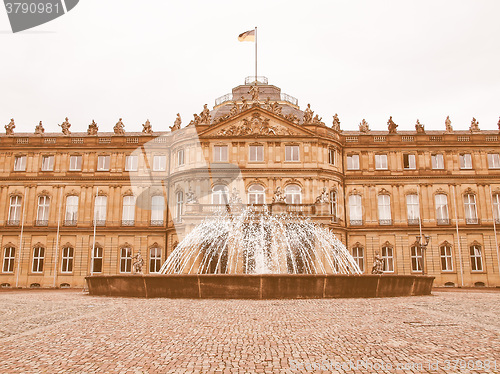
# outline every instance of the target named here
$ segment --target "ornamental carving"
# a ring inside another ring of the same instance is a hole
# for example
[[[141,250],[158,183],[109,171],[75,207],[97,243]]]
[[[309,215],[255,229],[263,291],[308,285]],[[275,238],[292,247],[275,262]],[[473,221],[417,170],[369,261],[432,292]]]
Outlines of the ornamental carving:
[[[250,118],[244,118],[239,124],[235,124],[220,130],[217,134],[219,136],[236,136],[255,135],[270,136],[293,135],[293,133],[287,128],[281,125],[269,125],[270,118],[262,117],[260,113],[254,112]]]
[[[474,195],[477,193],[474,191],[469,187],[462,193],[465,195],[472,194],[470,195]]]
[[[440,244],[439,247],[447,246],[448,247],[452,247],[452,244],[446,240]]]
[[[364,245],[358,241],[356,242],[352,245],[352,248],[356,248],[356,247],[360,248],[364,248]]]
[[[382,246],[382,247],[386,247],[393,248],[393,245],[388,241],[387,241],[383,243]]]
[[[6,135],[14,135],[14,133],[15,123],[13,117],[10,121],[10,123],[4,126],[6,131]]]
[[[382,188],[379,192],[378,194],[381,195],[390,195],[390,192],[384,188]]]
[[[419,133],[425,133],[425,129],[423,124],[420,123],[418,119],[417,120],[417,121],[415,125],[416,132]]]
[[[479,126],[479,122],[473,117],[470,128],[469,127],[470,132],[479,132],[480,130]]]
[[[45,131],[42,124],[42,121],[41,121],[38,123],[40,124],[35,127],[35,132],[33,132],[37,135],[42,135],[44,132]]]
[[[93,119],[91,124],[89,124],[87,132],[88,135],[97,135],[98,131],[98,126],[97,124]]]

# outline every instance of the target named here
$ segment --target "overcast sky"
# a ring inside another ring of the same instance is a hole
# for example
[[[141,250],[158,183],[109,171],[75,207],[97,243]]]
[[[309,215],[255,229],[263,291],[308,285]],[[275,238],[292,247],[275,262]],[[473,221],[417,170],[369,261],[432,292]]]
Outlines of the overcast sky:
[[[0,7],[0,129],[15,117],[17,132],[31,132],[41,119],[47,131],[60,131],[59,125],[68,115],[73,131],[85,131],[93,118],[103,131],[109,131],[121,116],[127,131],[140,131],[146,119],[150,120],[154,130],[168,130],[179,111],[185,126],[206,102],[212,108],[215,100],[243,82],[245,77],[254,74],[254,43],[238,42],[237,35],[258,26],[259,73],[287,93],[297,98],[302,109],[308,104],[330,126],[333,114],[338,113],[343,130],[357,130],[359,122],[365,117],[372,130],[386,130],[388,117],[392,115],[400,130],[413,130],[417,118],[429,129],[442,130],[448,114],[455,130],[467,130],[474,115],[482,130],[496,130],[500,114],[500,0],[366,1],[242,1],[82,0],[72,11],[56,20],[24,32],[12,35],[6,12]]]

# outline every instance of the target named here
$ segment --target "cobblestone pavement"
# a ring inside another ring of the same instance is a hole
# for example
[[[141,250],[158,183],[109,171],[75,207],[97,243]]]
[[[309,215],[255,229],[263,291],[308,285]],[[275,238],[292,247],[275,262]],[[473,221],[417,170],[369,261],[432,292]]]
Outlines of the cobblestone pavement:
[[[0,291],[0,373],[272,373],[276,372],[297,373],[311,372],[370,373],[468,372],[481,373],[500,372],[500,292],[434,292],[433,296],[377,299],[281,300],[193,300],[145,299],[93,297],[77,291],[66,290]]]

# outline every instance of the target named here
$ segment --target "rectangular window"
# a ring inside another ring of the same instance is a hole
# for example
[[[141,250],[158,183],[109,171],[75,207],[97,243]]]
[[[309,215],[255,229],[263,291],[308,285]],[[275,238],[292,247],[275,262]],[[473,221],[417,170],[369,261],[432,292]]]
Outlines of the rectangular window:
[[[286,145],[285,148],[285,161],[292,162],[300,161],[299,160],[299,146],[291,145]]]
[[[459,157],[460,165],[460,169],[472,169],[472,159],[471,154],[460,154]]]
[[[359,155],[348,155],[347,158],[347,170],[359,170],[360,166],[359,161]]]
[[[150,260],[149,273],[157,273],[160,271],[161,265],[161,248],[153,247],[154,248],[150,248]]]
[[[19,196],[12,196],[10,199],[9,213],[8,218],[8,224],[11,225],[19,225],[21,216],[21,206],[22,198]]]
[[[27,157],[25,156],[16,156],[15,158],[14,167],[14,171],[25,171],[26,169],[26,165]]]
[[[73,265],[74,249],[71,247],[64,247],[62,253],[62,265],[61,272],[64,273],[71,273],[73,270]]]
[[[176,193],[176,215],[175,217],[177,222],[182,222],[183,206],[184,200],[183,202],[184,195],[182,191],[180,191]]]
[[[49,217],[50,203],[50,198],[47,196],[39,196],[38,201],[38,205],[36,223],[37,226],[47,226],[48,224]]]
[[[481,247],[478,245],[472,245],[470,248],[471,268],[472,271],[482,271],[483,269],[482,264]]]
[[[495,169],[500,168],[500,155],[498,154],[488,154],[488,167],[491,169]]]
[[[109,171],[110,165],[110,156],[98,156],[97,172],[98,171]]]
[[[497,193],[492,195],[493,201],[493,212],[494,218],[496,221],[496,223],[500,223],[500,194]]]
[[[387,170],[388,168],[387,155],[383,154],[377,154],[379,155],[375,155],[375,168],[378,170]]]
[[[13,247],[6,247],[4,250],[3,268],[2,272],[5,273],[13,273],[14,271],[15,252],[15,248]]]
[[[228,146],[224,146],[214,146],[213,150],[214,154],[214,162],[228,162]]]
[[[449,222],[448,210],[447,201],[447,196],[443,194],[438,194],[436,195],[435,196],[435,200],[436,214],[437,224],[448,224]]]
[[[421,247],[416,246],[412,246],[410,249],[411,253],[411,261],[412,271],[415,272],[422,272],[422,262],[423,260]]]
[[[442,154],[433,154],[435,155],[431,155],[432,170],[433,169],[444,169],[444,159]]]
[[[157,195],[152,197],[151,219],[151,225],[155,226],[159,226],[163,225],[164,221],[164,200],[163,196],[161,196]]]
[[[249,148],[249,161],[252,162],[263,162],[264,160],[264,146],[260,145],[250,145]]]
[[[166,156],[164,155],[157,155],[153,156],[153,171],[166,171]]]
[[[409,224],[419,224],[420,215],[419,206],[419,202],[418,195],[414,194],[410,194],[406,196],[407,212],[408,225]]]
[[[328,155],[329,163],[330,165],[334,165],[335,163],[335,149],[329,149],[328,151]]]
[[[403,154],[403,165],[404,169],[408,170],[412,170],[416,169],[416,158],[414,154]]]
[[[82,156],[70,156],[70,162],[69,171],[81,171],[82,169]]]
[[[92,252],[92,272],[95,273],[101,273],[102,271],[103,257],[103,249],[100,247],[95,247]]]
[[[332,218],[335,222],[337,219],[337,195],[336,191],[330,191],[330,213],[333,217]]]
[[[42,159],[42,166],[41,170],[44,171],[53,171],[54,167],[54,156],[43,156]]]
[[[476,205],[476,198],[474,194],[465,194],[464,197],[465,218],[467,224],[477,224],[478,222],[477,212]]]
[[[105,196],[97,196],[95,199],[94,212],[94,216],[95,224],[98,225],[104,225],[106,221],[107,205],[107,197]]]
[[[361,247],[355,247],[352,249],[353,257],[354,259],[361,271],[362,272],[364,272],[364,249]]]
[[[130,155],[125,157],[125,171],[137,171],[138,169],[138,156],[134,155]]]
[[[447,245],[444,245],[440,247],[441,267],[442,271],[453,271],[452,260],[451,246]]]
[[[391,215],[390,196],[388,195],[378,195],[378,204],[379,220],[379,224],[382,225],[391,225],[392,223]]]
[[[130,226],[134,225],[135,217],[135,197],[133,196],[124,196],[123,199],[122,221],[122,225],[126,226]]]
[[[120,273],[129,273],[131,272],[132,260],[132,253],[131,248],[130,248],[124,247],[126,248],[121,248],[120,259]]]
[[[79,200],[78,196],[68,196],[66,200],[66,207],[65,216],[64,221],[65,219],[65,225],[75,225],[77,221],[78,215],[78,208]]]
[[[35,247],[33,253],[32,272],[35,273],[41,273],[43,272],[44,258],[44,248],[42,247]]]
[[[180,166],[184,165],[185,162],[184,157],[184,149],[181,149],[177,151],[177,161],[178,161],[177,165]]]
[[[382,252],[381,256],[383,261],[383,271],[386,272],[394,272],[394,265],[393,248],[391,247],[382,247]]]
[[[360,195],[350,195],[349,198],[349,204],[350,224],[353,225],[362,225],[362,199]]]

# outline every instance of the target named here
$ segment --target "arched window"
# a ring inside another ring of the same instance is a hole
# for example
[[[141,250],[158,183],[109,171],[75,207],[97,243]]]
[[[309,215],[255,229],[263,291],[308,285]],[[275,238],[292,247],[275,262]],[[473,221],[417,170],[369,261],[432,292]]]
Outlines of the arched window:
[[[21,216],[21,204],[22,200],[21,196],[12,196],[10,199],[9,213],[8,218],[8,224],[11,225],[15,226],[19,225]]]
[[[418,225],[420,220],[420,212],[418,195],[416,194],[409,194],[406,196],[407,212],[408,224],[411,225]]]
[[[164,212],[165,208],[164,197],[160,195],[157,195],[152,197],[151,204],[151,225],[154,226],[162,226],[164,222]]]
[[[179,222],[182,220],[183,207],[184,199],[184,195],[182,191],[178,191],[176,194],[176,221]]]
[[[161,248],[155,246],[150,248],[150,260],[149,273],[158,273],[161,267]]]
[[[378,195],[378,202],[379,224],[381,225],[391,225],[392,223],[391,212],[390,197],[389,195],[381,194],[382,195]]]
[[[449,222],[448,210],[447,201],[447,195],[443,194],[436,194],[435,197],[435,202],[436,214],[437,224],[448,224]]]
[[[265,190],[263,186],[256,184],[254,184],[249,187],[248,192],[248,203],[251,204],[265,204]]]
[[[39,196],[38,201],[38,205],[36,223],[37,226],[47,226],[48,224],[49,217],[50,201],[50,197],[46,196]]]
[[[71,226],[76,225],[78,216],[78,210],[79,198],[78,196],[70,195],[72,196],[67,196],[66,201],[66,208],[64,221],[64,225],[69,226]]]
[[[294,184],[290,184],[285,187],[285,193],[286,203],[289,204],[301,204],[301,190],[300,186]]]
[[[481,246],[478,244],[474,244],[470,246],[471,271],[481,271],[483,270],[482,261],[482,257]]]
[[[129,273],[131,272],[132,260],[132,251],[130,247],[123,247],[122,249],[121,247],[120,258],[120,272],[123,273]]]
[[[478,222],[476,203],[476,197],[474,194],[470,193],[464,195],[464,201],[465,215],[466,223],[469,224],[477,224]]]
[[[212,204],[228,204],[228,187],[224,185],[215,185],[212,190]]]
[[[124,196],[123,198],[122,223],[123,226],[133,226],[135,221],[135,196]]]
[[[94,219],[95,223],[97,226],[101,226],[105,225],[107,212],[107,196],[98,196],[95,198],[94,211]]]

